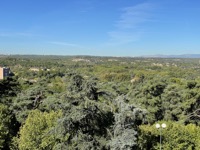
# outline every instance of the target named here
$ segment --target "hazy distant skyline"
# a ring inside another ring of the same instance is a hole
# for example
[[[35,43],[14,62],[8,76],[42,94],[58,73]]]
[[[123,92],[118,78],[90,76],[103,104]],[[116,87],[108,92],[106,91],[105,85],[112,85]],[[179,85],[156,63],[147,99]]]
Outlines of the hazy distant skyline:
[[[196,0],[136,0],[75,0],[71,1],[63,0],[9,0],[9,1],[0,1],[0,54],[28,54],[51,55],[86,55],[109,56],[131,56],[152,55],[161,54],[165,55],[180,54],[200,54],[200,22],[199,18],[200,10],[200,1]]]

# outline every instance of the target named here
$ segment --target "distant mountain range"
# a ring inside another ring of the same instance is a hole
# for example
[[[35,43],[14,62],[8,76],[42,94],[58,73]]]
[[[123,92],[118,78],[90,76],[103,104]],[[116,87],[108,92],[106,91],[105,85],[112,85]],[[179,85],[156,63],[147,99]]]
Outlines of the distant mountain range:
[[[5,57],[11,56],[26,57],[118,57],[116,56],[93,56],[91,55],[92,56],[88,55],[30,55],[26,54],[28,55],[12,54],[13,55],[9,54],[11,55],[0,54],[0,58]],[[136,56],[134,57],[147,58],[200,58],[200,54],[190,54],[174,55],[163,55],[157,54],[159,55],[148,55]],[[131,56],[126,56],[128,57],[129,57]],[[125,57],[125,56],[121,56],[124,57]]]
[[[140,56],[142,57],[149,58],[147,57],[154,58],[200,58],[200,54],[183,54],[181,55],[152,55]]]

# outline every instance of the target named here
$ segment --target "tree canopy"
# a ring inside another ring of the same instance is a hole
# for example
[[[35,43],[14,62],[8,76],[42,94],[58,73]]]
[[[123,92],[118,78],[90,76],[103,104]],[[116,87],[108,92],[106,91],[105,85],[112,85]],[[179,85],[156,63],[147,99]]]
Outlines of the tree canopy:
[[[8,77],[0,81],[0,149],[11,150],[47,149],[57,150],[61,149],[82,150],[89,149],[110,150],[144,149],[148,150],[155,149],[159,149],[159,132],[155,127],[155,123],[166,123],[168,128],[162,130],[163,149],[200,149],[199,143],[200,138],[199,134],[200,118],[200,74],[199,59],[139,58],[76,56],[5,56],[0,59],[1,66],[9,66],[14,76]]]

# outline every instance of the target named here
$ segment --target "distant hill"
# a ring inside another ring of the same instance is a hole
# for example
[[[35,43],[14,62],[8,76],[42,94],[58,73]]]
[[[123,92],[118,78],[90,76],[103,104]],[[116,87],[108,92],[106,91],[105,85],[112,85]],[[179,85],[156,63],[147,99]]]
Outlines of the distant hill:
[[[12,54],[7,55],[1,54],[0,53],[0,58],[11,57],[28,58],[67,58],[65,57],[71,58],[75,57],[76,58],[131,58],[131,56],[120,56],[122,57],[116,56],[101,56],[85,55],[35,55],[37,54],[33,55],[33,54],[30,55],[26,54],[28,55]],[[190,54],[174,55],[161,55],[157,54],[159,55],[148,55],[136,56],[134,57],[145,58],[200,58],[200,54]]]
[[[181,55],[155,55],[141,56],[146,58],[148,57],[159,58],[200,58],[200,54],[183,54]]]

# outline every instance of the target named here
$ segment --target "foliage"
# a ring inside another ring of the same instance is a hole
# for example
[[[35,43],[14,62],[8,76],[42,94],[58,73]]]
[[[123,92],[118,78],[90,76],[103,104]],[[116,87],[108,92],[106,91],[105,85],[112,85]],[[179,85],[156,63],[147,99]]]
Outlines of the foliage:
[[[44,150],[53,149],[57,139],[54,131],[52,131],[53,127],[57,124],[57,120],[62,116],[62,113],[60,112],[53,112],[53,111],[49,113],[43,112],[45,113],[38,111],[40,110],[34,110],[29,113],[28,117],[25,122],[25,123],[20,130],[19,147],[20,150],[29,150],[29,149],[33,150],[44,149]]]
[[[187,124],[188,123],[193,123],[198,124],[199,122],[199,118],[194,116],[189,117],[192,113],[200,107],[199,102],[200,98],[199,94],[200,90],[200,88],[195,85],[198,84],[194,81],[181,80],[178,82],[174,82],[174,78],[173,77],[173,81],[165,77],[154,76],[151,80],[146,80],[139,84],[133,86],[131,90],[129,91],[128,95],[133,99],[132,102],[140,106],[145,109],[149,112],[147,115],[147,119],[149,123],[154,123],[155,121],[162,120],[168,120],[179,121]]]
[[[15,97],[16,96],[19,91],[20,93],[20,86],[16,78],[12,77],[7,77],[6,79],[2,80],[0,80],[0,103],[7,104],[5,105],[9,105],[13,102],[11,102],[13,97]]]
[[[11,139],[13,135],[13,131],[15,126],[13,120],[13,114],[12,116],[11,112],[6,105],[0,104],[0,121],[1,119],[0,124],[0,149],[8,149]]]
[[[73,149],[89,149],[93,148],[96,149],[100,149],[106,146],[105,138],[108,136],[107,129],[111,125],[113,121],[112,114],[108,106],[103,103],[99,102],[97,90],[95,81],[91,80],[86,81],[80,76],[75,75],[71,77],[71,81],[69,87],[71,84],[70,93],[66,92],[60,99],[60,103],[63,103],[62,108],[64,116],[60,118],[59,122],[55,129],[57,131],[57,135],[59,138],[59,142],[54,146],[59,147],[67,147]],[[81,80],[80,84],[74,84],[78,81]],[[75,92],[79,91],[79,94]]]
[[[128,102],[128,99],[124,96],[117,98],[116,101],[117,106],[117,110],[114,114],[115,120],[113,127],[113,138],[112,136],[110,143],[109,141],[110,149],[116,150],[118,149],[123,150],[127,150],[136,149],[137,147],[137,132],[138,128],[137,127],[143,122],[145,118],[145,111],[138,108],[133,105],[130,105],[126,102]]]
[[[21,123],[23,123],[28,115],[29,111],[30,111],[39,107],[39,106],[42,102],[44,98],[45,99],[50,92],[45,87],[39,86],[33,86],[35,87],[31,87],[26,90],[25,90],[20,93],[18,93],[17,97],[14,99],[13,100],[12,108],[16,116],[17,120]]]
[[[166,121],[168,122],[164,122],[167,124],[167,128],[163,129],[160,129],[162,134],[162,148],[166,150],[170,150],[172,149],[176,150],[189,149],[187,150],[199,149],[200,147],[200,138],[199,127],[193,124],[189,124],[186,126],[182,124],[170,121]],[[158,129],[156,129],[155,124],[153,125],[141,125],[140,128],[140,133],[138,146],[139,144],[140,148],[140,149],[147,150],[155,149],[159,149],[160,144],[159,140],[160,136]],[[158,122],[161,123],[163,122]]]
[[[159,133],[152,125],[156,122],[163,120],[169,124],[171,120],[170,132],[163,131],[165,137],[164,141],[165,148],[172,149],[176,148],[180,149],[184,147],[188,149],[195,147],[199,149],[197,142],[199,136],[197,130],[200,124],[200,75],[199,59],[145,58],[134,58],[79,56],[17,56],[2,56],[0,60],[1,66],[9,66],[15,75],[0,81],[0,101],[2,110],[2,117],[7,123],[2,122],[2,126],[5,132],[1,132],[4,149],[10,149],[17,150],[19,144],[26,139],[25,131],[33,135],[32,141],[27,141],[27,145],[36,145],[45,149],[133,149],[158,149]],[[177,143],[178,147],[170,147],[168,140],[173,144]],[[31,126],[31,124],[36,124],[37,129]],[[42,144],[34,139],[41,139]],[[53,116],[52,121],[47,120]],[[140,124],[144,124],[139,128],[138,128]],[[44,143],[49,143],[49,147]]]

